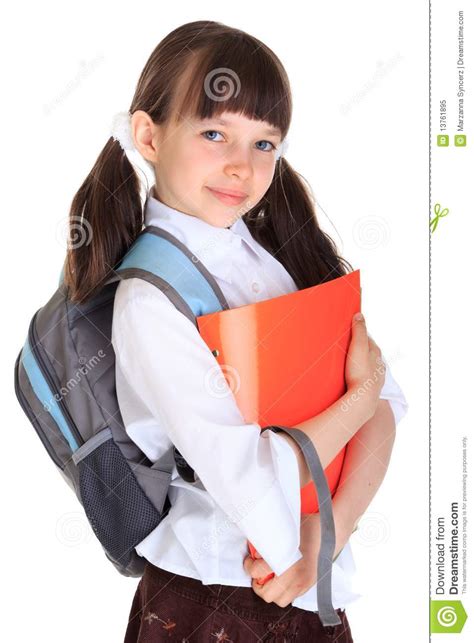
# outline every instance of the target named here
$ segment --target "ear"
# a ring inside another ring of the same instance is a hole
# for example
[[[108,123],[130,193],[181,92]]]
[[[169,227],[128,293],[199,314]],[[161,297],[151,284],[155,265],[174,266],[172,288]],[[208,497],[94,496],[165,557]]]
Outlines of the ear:
[[[137,149],[144,158],[154,164],[156,163],[158,155],[159,140],[161,128],[155,124],[149,115],[144,110],[136,110],[131,117],[131,132],[134,143]]]

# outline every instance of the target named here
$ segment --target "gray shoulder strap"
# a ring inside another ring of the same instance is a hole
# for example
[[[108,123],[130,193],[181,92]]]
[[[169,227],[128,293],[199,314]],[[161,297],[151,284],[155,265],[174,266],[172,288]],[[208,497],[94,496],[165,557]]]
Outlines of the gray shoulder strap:
[[[310,438],[302,431],[296,428],[289,429],[278,425],[263,427],[262,432],[269,429],[275,432],[285,432],[295,440],[301,448],[316,488],[321,522],[321,539],[318,559],[317,582],[318,613],[323,626],[330,626],[339,625],[341,621],[332,604],[332,567],[335,544],[335,527],[332,508],[332,500],[326,477],[316,450]]]

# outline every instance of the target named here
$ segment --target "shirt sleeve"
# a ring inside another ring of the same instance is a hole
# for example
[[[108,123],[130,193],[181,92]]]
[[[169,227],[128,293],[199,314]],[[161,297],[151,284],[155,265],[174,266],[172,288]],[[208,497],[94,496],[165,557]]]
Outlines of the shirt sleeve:
[[[115,297],[112,330],[112,343],[126,381],[164,428],[169,438],[196,473],[215,502],[241,530],[276,574],[280,575],[301,558],[300,543],[300,495],[299,472],[296,458],[289,444],[273,431],[262,432],[258,423],[245,423],[229,385],[224,377],[220,366],[193,323],[182,314],[158,288],[142,280],[133,278],[119,283]],[[149,426],[134,428],[131,438],[146,453],[152,439]]]
[[[395,420],[395,425],[397,425],[407,412],[409,407],[401,388],[394,378],[388,365],[382,353],[382,359],[386,369],[385,372],[385,380],[379,398],[388,400],[392,409]]]

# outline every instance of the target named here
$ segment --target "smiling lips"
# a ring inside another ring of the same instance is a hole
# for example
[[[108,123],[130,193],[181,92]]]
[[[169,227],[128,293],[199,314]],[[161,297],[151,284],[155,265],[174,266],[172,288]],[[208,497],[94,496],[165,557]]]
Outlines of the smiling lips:
[[[222,202],[228,204],[232,205],[236,205],[242,202],[248,195],[242,192],[234,190],[221,189],[213,188],[206,186],[212,194]]]

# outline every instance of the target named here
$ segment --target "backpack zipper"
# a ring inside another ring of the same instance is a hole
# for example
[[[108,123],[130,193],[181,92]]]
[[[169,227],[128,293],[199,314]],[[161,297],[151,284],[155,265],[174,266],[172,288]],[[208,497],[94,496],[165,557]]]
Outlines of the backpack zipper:
[[[58,397],[57,403],[76,442],[79,448],[85,442],[72,419],[66,406],[62,400],[62,397],[47,368],[44,361],[39,348],[40,343],[36,333],[35,322],[39,309],[34,315],[31,321],[28,333],[31,350],[37,361],[39,368],[49,385],[54,395]],[[75,450],[69,445],[73,453]],[[67,436],[63,435],[68,443]]]
[[[41,441],[54,463],[62,470],[64,470],[65,465],[59,458],[45,434],[36,416],[33,412],[19,385],[19,364],[22,351],[21,349],[15,363],[15,369],[14,386],[16,395],[22,409],[33,426]]]

